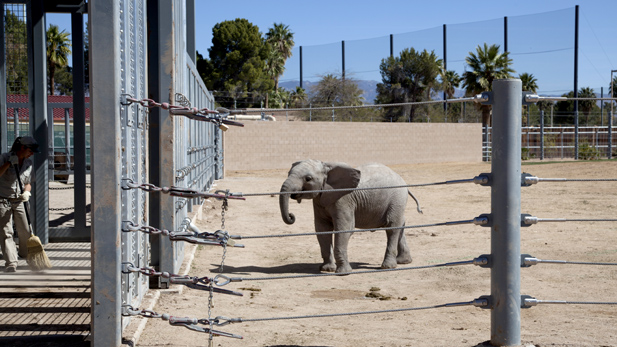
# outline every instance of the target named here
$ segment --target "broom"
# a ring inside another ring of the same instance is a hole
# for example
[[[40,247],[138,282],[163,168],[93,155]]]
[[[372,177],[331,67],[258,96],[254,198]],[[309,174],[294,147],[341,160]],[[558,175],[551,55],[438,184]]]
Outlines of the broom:
[[[29,215],[29,206],[27,201],[23,202],[28,224],[30,231],[30,236],[27,242],[28,253],[26,259],[28,264],[33,271],[38,271],[48,269],[52,267],[51,263],[45,252],[42,244],[39,237],[35,236],[31,225],[31,221]],[[21,195],[24,189],[22,184],[17,165],[14,166],[19,184]]]

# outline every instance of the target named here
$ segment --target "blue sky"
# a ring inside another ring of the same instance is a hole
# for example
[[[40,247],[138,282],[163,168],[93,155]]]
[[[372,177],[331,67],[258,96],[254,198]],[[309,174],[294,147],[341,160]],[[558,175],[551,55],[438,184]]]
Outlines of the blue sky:
[[[573,87],[574,5],[580,6],[579,31],[579,88],[589,86],[600,92],[601,86],[607,94],[611,70],[617,69],[617,0],[519,0],[515,1],[483,0],[470,1],[450,0],[433,1],[401,0],[372,1],[366,0],[313,0],[304,2],[273,0],[256,1],[252,0],[216,1],[196,0],[196,49],[207,58],[212,36],[212,27],[222,21],[246,18],[264,33],[275,23],[287,24],[294,34],[296,48],[282,79],[293,80],[299,78],[298,47],[303,45],[304,79],[309,81],[313,69],[327,69],[316,73],[337,73],[340,68],[341,40],[346,42],[346,71],[357,72],[356,79],[379,79],[378,64],[380,59],[389,55],[389,41],[383,41],[391,34],[395,35],[395,50],[400,51],[404,46],[397,46],[403,38],[410,37],[411,42],[421,42],[422,46],[442,56],[442,25],[446,23],[448,32],[448,67],[461,74],[464,70],[464,56],[481,42],[503,44],[503,17],[508,16],[509,50],[514,53],[518,48],[518,53],[512,55],[517,73],[528,72],[537,77],[540,90],[548,93],[565,92]],[[70,17],[66,15],[48,14],[46,22],[59,25],[70,31]],[[361,58],[370,59],[368,63],[360,62]]]

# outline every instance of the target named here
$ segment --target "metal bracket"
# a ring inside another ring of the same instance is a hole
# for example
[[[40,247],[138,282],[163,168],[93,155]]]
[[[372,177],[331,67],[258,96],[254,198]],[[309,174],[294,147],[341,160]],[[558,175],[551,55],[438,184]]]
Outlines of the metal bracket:
[[[527,295],[521,295],[521,308],[523,309],[527,309],[537,305],[537,300],[531,296]]]
[[[482,214],[479,216],[475,218],[479,220],[482,219],[486,219],[487,222],[483,224],[478,224],[476,225],[480,225],[484,227],[491,227],[493,226],[492,219],[491,220],[492,215],[490,214]]]
[[[482,300],[482,301],[486,300],[487,304],[487,305],[480,306],[476,306],[484,309],[492,309],[493,304],[492,303],[492,297],[489,295],[483,295],[485,296],[481,296],[477,299],[475,299],[479,301]]]
[[[483,258],[487,259],[487,263],[483,264],[476,264],[479,266],[483,268],[491,268],[492,266],[492,255],[490,254],[483,254],[478,257],[479,258]]]
[[[481,173],[481,174],[475,177],[474,178],[474,183],[479,184],[482,186],[491,186],[492,182],[492,173]]]
[[[536,183],[537,183],[537,177],[534,176],[528,173],[522,173],[521,176],[521,186],[524,187],[528,187]]]
[[[521,254],[521,267],[528,268],[526,267],[530,267],[536,264],[538,260],[534,257],[528,254]],[[526,262],[526,258],[536,259],[535,263],[534,261]]]
[[[474,102],[479,103],[483,105],[492,105],[493,103],[493,93],[487,91],[477,95],[474,98]]]
[[[529,100],[533,100],[536,98],[528,98],[528,96],[537,96],[535,93],[527,91],[523,91],[522,94],[522,104],[523,106],[527,106],[537,103],[534,101],[527,101]]]
[[[526,221],[527,216],[528,217],[533,217],[529,214],[521,214],[521,227],[528,227],[532,225],[530,224],[536,224],[534,223],[528,224]]]

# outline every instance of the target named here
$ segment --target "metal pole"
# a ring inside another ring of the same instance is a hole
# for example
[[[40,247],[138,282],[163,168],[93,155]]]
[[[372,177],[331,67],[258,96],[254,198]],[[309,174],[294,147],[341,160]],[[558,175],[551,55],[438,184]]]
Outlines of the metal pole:
[[[504,52],[507,53],[508,51],[508,18],[506,15],[504,18]]]
[[[521,129],[522,83],[520,79],[506,79],[493,81],[493,135],[491,203],[492,224],[491,229],[491,252],[492,256],[491,277],[491,344],[498,346],[507,346],[520,345],[520,309],[521,305],[520,286],[520,272],[521,260],[520,256],[521,190]]]
[[[603,126],[604,118],[604,101],[600,101],[601,115],[601,122],[600,126]],[[601,87],[601,99],[605,98],[604,97],[603,91],[603,87]]]
[[[95,1],[88,1],[88,10],[90,26],[90,37],[91,81],[92,85],[100,85],[105,87],[92,89],[91,111],[93,115],[106,115],[102,117],[92,116],[92,129],[97,129],[92,134],[92,167],[105,167],[104,171],[93,171],[92,196],[97,196],[92,201],[92,278],[91,321],[92,335],[91,346],[120,346],[122,333],[121,314],[122,297],[121,244],[122,206],[120,184],[122,176],[120,122],[120,114],[119,99],[122,92],[120,82],[120,20],[118,14],[120,10],[119,1]]]
[[[345,42],[343,39],[342,44],[342,79],[344,82],[345,78]]]
[[[66,169],[67,171],[71,171],[70,167],[71,163],[70,156],[71,148],[70,135],[71,131],[70,118],[70,111],[69,107],[64,109],[65,123],[65,142],[66,164]]]
[[[540,112],[540,140],[541,154],[540,159],[543,160],[544,160],[544,151],[545,153],[544,144],[544,112],[542,109]]]
[[[447,70],[447,31],[446,24],[443,24],[443,64],[444,74]],[[444,102],[443,106],[444,110],[445,118],[445,122],[447,122],[447,112],[448,104]],[[443,99],[447,101],[447,94],[445,89],[444,87],[443,95]]]
[[[574,98],[578,98],[578,50],[579,38],[578,34],[579,30],[579,5],[575,5],[575,28],[574,51]],[[575,160],[578,160],[579,154],[579,138],[578,115],[578,100],[574,100],[575,129]]]
[[[393,36],[394,35],[390,34],[390,57],[393,57]]]
[[[299,49],[299,54],[300,72],[300,88],[303,88],[303,72],[302,67],[303,63],[302,56],[302,46],[300,46]]]

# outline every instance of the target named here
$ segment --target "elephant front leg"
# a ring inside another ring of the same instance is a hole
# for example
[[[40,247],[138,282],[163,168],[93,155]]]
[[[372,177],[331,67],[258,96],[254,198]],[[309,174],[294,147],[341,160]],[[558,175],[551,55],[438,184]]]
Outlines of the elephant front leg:
[[[343,233],[339,234],[335,234],[334,255],[336,262],[336,273],[347,273],[352,272],[351,266],[348,260],[348,256],[347,252],[348,242],[351,236],[351,233]],[[350,229],[344,229],[347,230],[352,230]]]
[[[332,234],[326,234],[322,235],[318,234],[317,236],[321,251],[321,255],[324,263],[320,267],[320,271],[327,272],[334,272],[336,269],[336,265],[334,259],[332,248]]]

